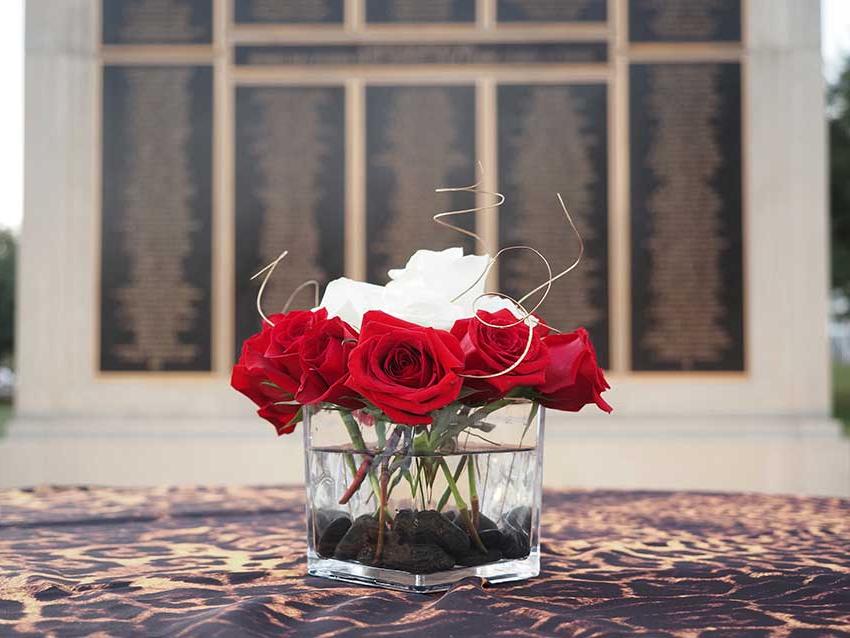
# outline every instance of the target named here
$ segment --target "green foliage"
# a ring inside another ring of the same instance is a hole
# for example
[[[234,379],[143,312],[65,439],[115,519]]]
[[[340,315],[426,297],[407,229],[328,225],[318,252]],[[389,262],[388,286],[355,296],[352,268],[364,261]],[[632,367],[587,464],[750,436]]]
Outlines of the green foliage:
[[[832,257],[832,286],[850,296],[850,58],[848,58],[840,77],[828,90],[829,117],[830,175],[830,202]]]
[[[843,422],[846,432],[850,435],[850,365],[837,363],[833,365],[833,416]]]
[[[15,290],[16,244],[16,239],[10,230],[0,229],[0,365],[11,364],[11,359],[14,348],[14,324]]]

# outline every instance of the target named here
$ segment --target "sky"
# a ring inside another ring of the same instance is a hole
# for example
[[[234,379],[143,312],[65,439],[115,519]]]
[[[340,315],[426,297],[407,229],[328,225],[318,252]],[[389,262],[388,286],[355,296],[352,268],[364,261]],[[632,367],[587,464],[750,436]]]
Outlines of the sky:
[[[23,209],[23,94],[24,0],[0,0],[0,77],[4,78],[4,94],[0,104],[0,194],[0,227],[20,228]],[[850,53],[850,0],[822,0],[822,50],[824,61],[824,75],[828,81],[833,81],[839,73],[843,58]]]

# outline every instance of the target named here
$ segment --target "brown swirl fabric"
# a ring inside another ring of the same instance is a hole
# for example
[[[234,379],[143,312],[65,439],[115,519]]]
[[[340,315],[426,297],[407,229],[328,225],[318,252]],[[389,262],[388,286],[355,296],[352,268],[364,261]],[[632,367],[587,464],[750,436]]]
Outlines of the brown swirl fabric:
[[[543,519],[543,574],[530,582],[492,586],[470,579],[441,595],[416,595],[352,586],[305,576],[302,490],[298,488],[168,489],[143,490],[48,488],[31,491],[0,491],[0,636],[33,635],[259,636],[264,635],[333,636],[597,636],[645,634],[655,636],[850,636],[850,502],[843,500],[744,495],[634,492],[548,492]]]

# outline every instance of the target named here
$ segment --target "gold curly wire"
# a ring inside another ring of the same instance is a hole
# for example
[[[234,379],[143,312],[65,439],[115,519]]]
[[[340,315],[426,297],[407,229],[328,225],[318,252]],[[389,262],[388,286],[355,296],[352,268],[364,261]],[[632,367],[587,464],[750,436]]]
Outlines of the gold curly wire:
[[[560,193],[557,193],[557,198],[569,224],[578,239],[579,245],[579,254],[571,265],[561,272],[553,277],[550,271],[550,278],[544,283],[524,295],[519,301],[520,303],[524,301],[529,297],[545,287],[547,288],[547,295],[552,283],[569,273],[579,265],[583,257],[585,249],[584,241],[573,220],[566,206]]]
[[[473,303],[474,318],[485,326],[496,329],[506,329],[524,323],[529,327],[528,338],[523,352],[513,364],[498,372],[486,375],[461,374],[466,378],[476,378],[480,379],[493,378],[506,374],[518,367],[529,353],[533,340],[533,331],[538,324],[557,332],[561,331],[549,326],[533,316],[549,295],[553,283],[573,270],[579,265],[583,257],[585,248],[584,241],[567,208],[560,193],[556,193],[558,200],[569,224],[579,241],[579,253],[575,260],[564,270],[553,276],[551,265],[542,253],[530,246],[520,245],[503,248],[498,251],[475,281],[459,294],[453,298],[452,302],[456,301],[472,289],[487,276],[503,254],[512,250],[527,250],[532,252],[543,261],[549,275],[546,281],[525,294],[518,300],[506,294],[497,292],[486,292],[477,296]],[[478,188],[483,180],[483,167],[480,160],[477,164],[481,176],[475,184],[464,187],[438,188],[435,192],[468,192],[495,195],[498,201],[491,204],[467,209],[447,211],[433,216],[435,222],[472,237],[484,246],[483,240],[475,233],[442,221],[442,217],[479,212],[488,209],[496,209],[505,202],[504,194],[485,191]],[[494,296],[512,302],[522,316],[513,323],[500,325],[489,323],[480,316],[476,305],[480,299]],[[540,299],[531,310],[527,310],[523,304],[528,298],[546,288]]]
[[[443,218],[472,213],[481,212],[490,209],[495,210],[504,203],[505,197],[502,193],[486,191],[479,188],[484,178],[484,170],[481,162],[477,160],[476,164],[480,178],[473,184],[468,186],[435,188],[436,193],[468,192],[482,195],[495,196],[496,202],[470,208],[445,211],[433,215],[432,221],[473,238],[486,250],[486,242],[476,233],[442,220]]]
[[[284,250],[277,258],[253,275],[250,279],[252,281],[261,275],[265,273],[265,276],[262,281],[256,297],[256,308],[263,321],[274,328],[275,324],[264,314],[262,307],[262,297],[269,279],[277,266],[287,255],[288,251]]]
[[[278,257],[252,276],[249,280],[253,280],[265,273],[256,297],[256,308],[263,321],[272,327],[276,326],[266,315],[262,308],[262,297],[268,282],[276,267],[288,254],[288,250],[284,250]],[[314,286],[314,307],[319,306],[320,286],[318,280],[308,280],[296,287],[288,297],[280,313],[286,313],[298,293],[309,286]]]
[[[314,302],[313,306],[315,309],[319,304],[320,290],[320,283],[316,280],[307,280],[296,287],[288,297],[280,313],[286,313],[299,292],[310,286],[314,286]]]

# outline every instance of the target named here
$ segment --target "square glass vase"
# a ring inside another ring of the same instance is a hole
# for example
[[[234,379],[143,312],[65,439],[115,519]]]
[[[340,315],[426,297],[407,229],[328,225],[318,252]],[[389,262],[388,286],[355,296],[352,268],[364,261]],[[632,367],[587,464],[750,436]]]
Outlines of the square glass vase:
[[[437,413],[431,426],[398,425],[373,412],[305,408],[304,423],[308,573],[315,576],[405,591],[428,592],[445,590],[461,579],[478,576],[492,583],[529,579],[540,574],[539,530],[543,451],[544,407],[526,400],[503,400],[480,407],[451,406]]]

